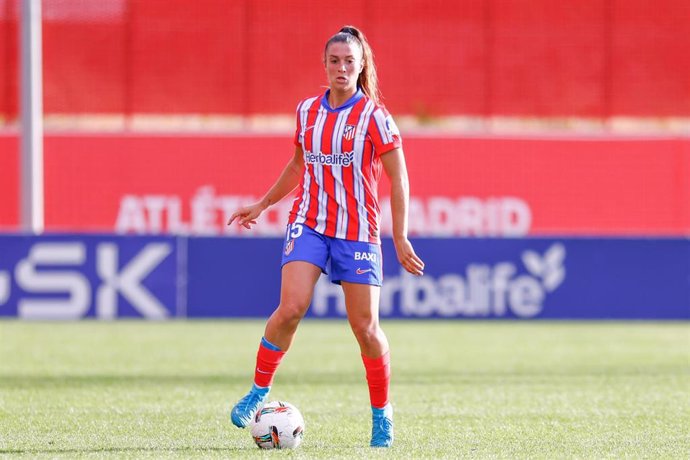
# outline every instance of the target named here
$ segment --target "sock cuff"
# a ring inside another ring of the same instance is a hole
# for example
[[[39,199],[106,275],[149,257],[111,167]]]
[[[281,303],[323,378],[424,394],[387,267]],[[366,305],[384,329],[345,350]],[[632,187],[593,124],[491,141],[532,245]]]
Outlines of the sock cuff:
[[[370,358],[362,354],[362,360],[366,368],[384,367],[390,364],[390,351],[388,351],[379,357],[375,358]]]
[[[385,416],[392,417],[392,406],[390,402],[391,401],[385,401],[387,402],[380,407],[376,407],[373,405],[371,406],[372,410],[372,413],[376,416]]]
[[[261,341],[261,345],[268,349],[272,351],[282,351],[279,347],[275,345],[270,342],[264,337],[262,337]]]
[[[251,392],[252,391],[262,395],[268,394],[269,390],[270,392],[271,387],[270,385],[265,387],[260,386],[255,383],[253,383]]]

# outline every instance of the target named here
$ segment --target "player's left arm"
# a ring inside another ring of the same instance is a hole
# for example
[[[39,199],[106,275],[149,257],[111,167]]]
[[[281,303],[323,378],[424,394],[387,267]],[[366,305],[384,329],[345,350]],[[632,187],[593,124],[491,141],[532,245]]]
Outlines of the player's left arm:
[[[391,184],[391,204],[393,235],[397,256],[400,263],[409,273],[416,275],[423,275],[424,263],[416,253],[408,238],[409,181],[403,152],[401,148],[395,148],[381,155],[382,164]]]

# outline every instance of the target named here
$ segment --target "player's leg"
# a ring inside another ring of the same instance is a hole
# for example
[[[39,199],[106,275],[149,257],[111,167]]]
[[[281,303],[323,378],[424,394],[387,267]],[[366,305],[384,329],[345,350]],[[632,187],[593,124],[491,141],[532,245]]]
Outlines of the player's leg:
[[[234,425],[242,428],[246,427],[267,398],[274,376],[281,361],[291,344],[299,322],[306,312],[311,301],[314,286],[325,266],[327,257],[327,244],[321,236],[309,230],[303,232],[301,225],[298,232],[288,233],[283,254],[280,303],[268,321],[257,353],[254,380],[251,390],[231,410],[231,420]]]
[[[281,350],[287,351],[291,344],[299,323],[305,314],[310,304],[314,287],[322,271],[320,267],[308,262],[300,261],[293,261],[283,266],[282,271],[281,294],[280,303],[267,322],[264,337]]]
[[[282,359],[291,344],[299,322],[306,312],[310,303],[314,286],[321,272],[320,268],[310,263],[301,261],[295,261],[284,265],[282,271],[281,295],[280,304],[268,320],[257,354],[253,386],[248,394],[239,401],[233,408],[231,414],[231,419],[234,425],[242,428],[247,426],[257,411],[266,400],[275,374]]]
[[[342,281],[348,318],[350,325],[359,345],[368,383],[372,413],[372,430],[371,447],[390,447],[393,442],[393,413],[392,406],[389,400],[390,370],[390,359],[389,344],[385,334],[380,326],[378,317],[379,305],[380,287]]]
[[[389,401],[390,363],[389,346],[388,341],[379,323],[379,306],[380,288],[382,281],[382,262],[380,245],[354,241],[332,240],[331,280],[342,284],[345,297],[346,308],[350,325],[359,345],[368,383],[373,420],[371,445],[375,447],[388,447],[392,445],[393,437],[392,406]]]

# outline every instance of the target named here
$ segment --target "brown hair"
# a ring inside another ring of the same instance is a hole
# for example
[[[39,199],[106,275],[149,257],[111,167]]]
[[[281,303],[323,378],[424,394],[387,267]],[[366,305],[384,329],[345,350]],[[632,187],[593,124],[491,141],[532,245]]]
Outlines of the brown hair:
[[[357,84],[368,97],[379,105],[381,96],[378,87],[378,82],[373,53],[364,34],[356,27],[348,25],[343,27],[327,41],[324,51],[324,58],[329,46],[333,43],[338,42],[342,42],[350,44],[356,44],[362,49],[363,67],[363,71],[359,74]]]

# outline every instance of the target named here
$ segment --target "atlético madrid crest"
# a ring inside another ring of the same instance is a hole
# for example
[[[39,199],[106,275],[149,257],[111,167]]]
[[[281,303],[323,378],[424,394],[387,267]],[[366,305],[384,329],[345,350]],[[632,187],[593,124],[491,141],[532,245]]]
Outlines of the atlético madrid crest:
[[[348,140],[352,140],[354,138],[355,132],[355,128],[357,128],[353,125],[346,125],[344,128],[343,135],[344,139]]]
[[[294,239],[291,239],[286,243],[284,253],[286,256],[290,254],[292,251],[294,247]]]

